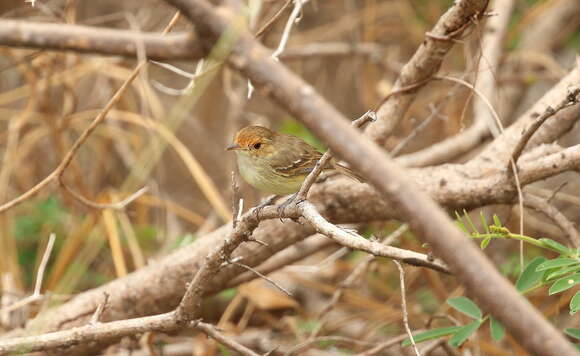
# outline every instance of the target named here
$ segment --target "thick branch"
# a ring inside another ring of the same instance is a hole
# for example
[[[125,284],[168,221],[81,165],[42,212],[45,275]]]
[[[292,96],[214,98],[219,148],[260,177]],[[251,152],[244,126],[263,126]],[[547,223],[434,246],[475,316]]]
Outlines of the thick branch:
[[[80,294],[67,303],[50,311],[28,326],[28,330],[55,330],[85,325],[101,302],[103,293],[109,294],[109,302],[100,319],[103,322],[167,312],[176,307],[185,291],[186,283],[190,282],[202,262],[218,242],[231,235],[231,226],[227,225],[214,232],[199,238],[195,243],[157,261],[146,268],[134,272],[126,277],[115,280],[103,286]],[[477,176],[478,170],[468,171],[465,165],[448,165],[443,167],[409,170],[408,179],[417,182],[420,188],[450,210],[456,210],[495,203],[512,203],[516,192],[505,172],[496,172],[484,177]],[[399,218],[397,210],[384,201],[373,188],[365,184],[353,184],[350,179],[340,178],[313,186],[309,200],[315,203],[321,213],[335,223],[362,222]],[[237,249],[232,258],[242,260],[246,265],[259,266],[262,272],[272,271],[270,256],[288,246],[295,250],[294,243],[312,234],[315,230],[310,227],[290,222],[280,223],[277,219],[262,222],[252,237],[269,243],[267,247],[250,244],[243,245]],[[527,159],[525,154],[521,159],[519,174],[525,184],[580,166],[580,145],[548,155],[535,151],[533,157],[541,156],[541,159]],[[236,285],[233,280],[239,283],[256,277],[235,266],[227,266],[213,277],[208,295]],[[275,209],[265,213],[278,215]],[[373,252],[369,244],[368,252]]]
[[[0,355],[4,355],[12,353],[24,353],[70,347],[84,343],[97,342],[101,343],[113,340],[117,340],[122,337],[150,331],[168,332],[176,329],[176,324],[174,321],[174,313],[163,314],[135,319],[123,320],[105,324],[89,324],[82,327],[60,331],[43,335],[39,335],[3,340],[0,341]]]
[[[478,63],[475,86],[496,108],[497,96],[497,84],[499,73],[500,61],[502,57],[503,49],[503,41],[507,31],[515,1],[513,0],[495,0],[493,4],[494,9],[498,14],[489,18],[486,23],[485,31],[483,35],[480,57]],[[503,130],[500,123],[496,123],[492,114],[481,98],[475,98],[473,107],[475,116],[475,122],[482,121],[486,124],[486,129],[491,131],[495,137]]]
[[[521,136],[522,130],[527,126],[550,105],[561,100],[567,96],[569,88],[580,81],[580,60],[569,74],[549,91],[529,110],[523,115],[511,126],[486,149],[487,154],[480,155],[475,164],[479,166],[499,163],[498,159],[507,162],[509,158],[508,152]],[[398,157],[396,161],[404,166],[413,167],[422,167],[446,162],[473,148],[490,136],[486,120],[477,120],[473,125],[464,131],[441,142],[433,144],[423,150]],[[580,116],[580,106],[575,106],[557,113],[554,119],[544,124],[533,137],[528,147],[534,147],[540,144],[554,141],[571,129]]]
[[[410,60],[403,68],[394,86],[392,91],[418,84],[423,85],[438,71],[447,53],[451,50],[455,39],[460,37],[476,17],[481,17],[488,6],[488,0],[460,0],[455,3],[439,20],[431,32],[426,35],[425,39]],[[366,131],[372,139],[380,144],[383,143],[402,119],[416,96],[418,89],[398,94],[392,96],[381,105],[377,112],[378,122],[368,127]]]
[[[193,33],[169,34],[163,37],[161,33],[142,33],[125,30],[120,30],[77,25],[48,23],[37,23],[25,21],[0,20],[0,45],[27,48],[36,48],[46,50],[67,50],[86,53],[92,53],[106,55],[116,55],[128,57],[137,57],[138,48],[142,43],[147,58],[159,60],[176,59],[197,59],[202,57],[203,53],[198,41]]]

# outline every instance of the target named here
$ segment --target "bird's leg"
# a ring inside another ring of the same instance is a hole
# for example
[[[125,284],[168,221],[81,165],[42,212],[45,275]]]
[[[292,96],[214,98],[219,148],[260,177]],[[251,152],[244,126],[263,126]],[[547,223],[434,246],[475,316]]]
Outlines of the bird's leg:
[[[254,213],[257,221],[261,221],[259,215],[262,209],[273,204],[275,200],[280,196],[278,195],[272,195],[262,200],[254,209]]]
[[[279,216],[280,221],[283,222],[283,217],[285,209],[294,201],[297,196],[298,192],[293,194],[290,197],[281,204],[279,206],[277,210],[278,210]]]

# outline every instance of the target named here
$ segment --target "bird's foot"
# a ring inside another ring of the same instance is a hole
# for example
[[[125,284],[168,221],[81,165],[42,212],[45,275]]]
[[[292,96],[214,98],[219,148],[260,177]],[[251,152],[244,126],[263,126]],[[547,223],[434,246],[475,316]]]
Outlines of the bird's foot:
[[[281,204],[279,206],[277,209],[279,216],[280,221],[283,222],[283,218],[284,214],[286,208],[293,203],[298,204],[306,200],[304,199],[300,199],[299,201],[295,201],[298,193],[294,193],[285,201]]]
[[[277,195],[272,195],[262,200],[254,209],[254,213],[257,221],[260,221],[260,217],[259,215],[262,209],[273,204],[275,200],[280,196]]]

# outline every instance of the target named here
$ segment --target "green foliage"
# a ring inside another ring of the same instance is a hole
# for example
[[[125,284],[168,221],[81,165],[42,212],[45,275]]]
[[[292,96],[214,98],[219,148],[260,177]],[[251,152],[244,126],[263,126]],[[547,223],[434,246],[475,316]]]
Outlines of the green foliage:
[[[577,31],[571,35],[566,42],[566,46],[569,46],[573,50],[580,52],[580,32]]]
[[[432,314],[436,312],[438,307],[439,302],[437,298],[431,289],[427,288],[421,288],[417,293],[418,302],[421,307],[422,312],[429,314]]]
[[[184,235],[177,238],[174,244],[173,248],[176,249],[183,247],[192,243],[196,239],[194,235],[190,233],[188,233]]]
[[[552,285],[549,290],[549,295],[551,295],[562,292],[571,288],[579,283],[580,283],[580,273],[575,273],[575,274],[559,279],[555,282]]]
[[[481,248],[487,247],[491,240],[496,238],[520,240],[543,249],[558,253],[559,257],[549,260],[544,257],[538,256],[528,263],[516,282],[516,287],[520,292],[524,293],[547,284],[552,284],[549,291],[550,294],[555,294],[566,290],[580,283],[580,250],[567,247],[554,240],[547,238],[536,239],[523,235],[511,233],[508,229],[502,226],[499,218],[494,215],[493,220],[493,225],[489,225],[483,213],[480,214],[481,223],[484,228],[484,232],[479,232],[468,213],[464,209],[463,216],[455,213],[457,219],[456,223],[462,230],[470,235],[470,237],[482,239]]]
[[[444,327],[438,328],[423,332],[413,336],[415,343],[418,343],[439,338],[442,337],[452,335],[458,331],[463,327],[457,326],[453,326],[451,327]],[[411,345],[410,339],[406,339],[402,342],[402,346],[406,347]]]
[[[516,289],[524,294],[546,284],[551,284],[549,295],[562,292],[571,288],[580,283],[580,254],[578,250],[569,248],[553,240],[545,238],[537,239],[522,235],[514,234],[504,227],[498,217],[494,215],[492,226],[488,223],[484,214],[480,213],[480,221],[483,227],[483,233],[479,230],[465,210],[463,216],[456,212],[456,225],[470,237],[482,239],[481,248],[485,248],[492,239],[496,238],[520,240],[546,250],[556,252],[560,255],[553,259],[548,259],[542,256],[538,256],[529,261],[520,275],[515,284]],[[481,310],[473,301],[466,297],[462,296],[448,299],[447,302],[451,307],[475,320],[463,326],[440,327],[415,335],[414,339],[416,343],[451,335],[448,344],[453,347],[459,347],[489,319],[491,336],[496,341],[502,340],[505,334],[504,326],[490,315],[484,316]],[[570,303],[570,314],[575,314],[580,308],[580,291],[575,294]],[[572,337],[580,339],[580,329],[569,328],[564,331]],[[411,345],[410,339],[406,339],[401,346],[407,346]]]
[[[67,212],[61,204],[59,200],[53,197],[50,197],[46,199],[35,203],[36,205],[32,208],[28,214],[20,216],[15,219],[15,223],[13,229],[14,234],[17,240],[21,241],[30,240],[37,241],[39,234],[44,231],[53,232],[57,229],[62,228],[63,220],[67,217]]]
[[[140,246],[145,250],[151,250],[157,247],[157,243],[156,239],[158,232],[156,227],[152,225],[140,225],[135,227],[135,233]]]
[[[498,342],[502,340],[505,334],[505,330],[502,324],[498,321],[492,316],[490,316],[490,329],[491,335],[494,340]]]
[[[548,281],[552,280],[556,278],[559,278],[563,276],[571,273],[580,271],[580,265],[576,264],[568,267],[555,269],[553,272],[549,271],[550,272],[546,274],[545,280]]]
[[[303,319],[298,322],[298,326],[299,330],[306,333],[310,333],[316,329],[320,323],[320,321],[319,320],[311,319]]]
[[[543,257],[536,257],[531,261],[527,264],[522,273],[518,279],[516,283],[516,289],[521,292],[523,292],[536,287],[540,284],[544,272],[540,271],[538,273],[537,268],[547,260]]]
[[[231,356],[232,354],[229,349],[225,346],[221,344],[218,344],[219,349],[222,356]]]
[[[238,291],[236,288],[230,288],[222,291],[218,294],[218,298],[219,297],[226,300],[230,300],[234,298],[237,295]]]
[[[18,242],[18,261],[24,272],[23,278],[27,284],[31,284],[34,280],[36,263],[40,257],[37,253],[42,253],[42,249],[39,249],[39,243],[44,243],[50,234],[54,233],[61,236],[66,227],[67,220],[69,215],[58,199],[53,196],[43,200],[29,202],[29,208],[26,209],[27,213],[16,217],[12,226],[14,236]],[[55,252],[60,247],[61,239],[57,239],[55,245]]]
[[[576,328],[568,328],[564,330],[565,333],[570,336],[576,339],[580,340],[580,329]]]
[[[580,310],[580,291],[577,291],[574,296],[571,300],[570,305],[570,314],[573,315]]]
[[[474,333],[478,330],[480,326],[484,323],[483,314],[479,307],[474,302],[468,298],[463,296],[458,297],[447,299],[447,304],[462,313],[476,320],[464,326],[443,327],[434,329],[418,334],[414,337],[415,342],[417,343],[445,336],[452,335],[449,341],[449,344],[454,347],[459,347]],[[411,345],[410,338],[403,341],[402,346],[407,346]]]
[[[458,347],[462,345],[465,341],[479,329],[483,322],[482,320],[475,320],[469,324],[464,326],[457,330],[457,332],[452,336],[448,342],[450,346],[454,347]]]
[[[482,319],[482,312],[476,304],[468,298],[463,296],[459,297],[451,298],[447,300],[447,304],[448,304],[455,309],[474,319]]]
[[[554,258],[556,259],[549,260],[539,265],[536,269],[538,271],[548,270],[549,269],[561,267],[573,265],[578,263],[579,262],[575,259],[569,258]]]
[[[279,132],[290,134],[301,138],[308,143],[312,145],[322,152],[326,151],[326,148],[322,142],[317,139],[306,127],[294,119],[288,118],[283,121],[281,127],[279,128]]]

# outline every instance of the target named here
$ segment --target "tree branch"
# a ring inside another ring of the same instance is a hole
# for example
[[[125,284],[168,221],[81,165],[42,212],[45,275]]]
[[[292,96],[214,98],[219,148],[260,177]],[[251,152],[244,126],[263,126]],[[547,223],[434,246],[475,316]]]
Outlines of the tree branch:
[[[488,0],[460,0],[455,3],[439,20],[435,26],[426,36],[422,43],[408,63],[403,67],[399,76],[393,87],[393,91],[418,83],[424,86],[432,76],[437,73],[446,55],[453,47],[454,39],[461,37],[466,29],[471,24],[473,19],[482,17],[488,5]],[[382,145],[404,116],[419,90],[413,90],[392,96],[377,109],[378,122],[368,127],[366,131],[371,139]]]
[[[185,33],[169,34],[164,36],[160,33],[143,33],[126,30],[122,30],[67,24],[45,23],[38,23],[26,21],[6,20],[0,20],[0,45],[27,48],[36,48],[44,50],[64,50],[105,55],[116,55],[137,58],[138,47],[142,44],[147,58],[156,60],[197,59],[202,58],[203,52],[198,40],[193,33]]]

